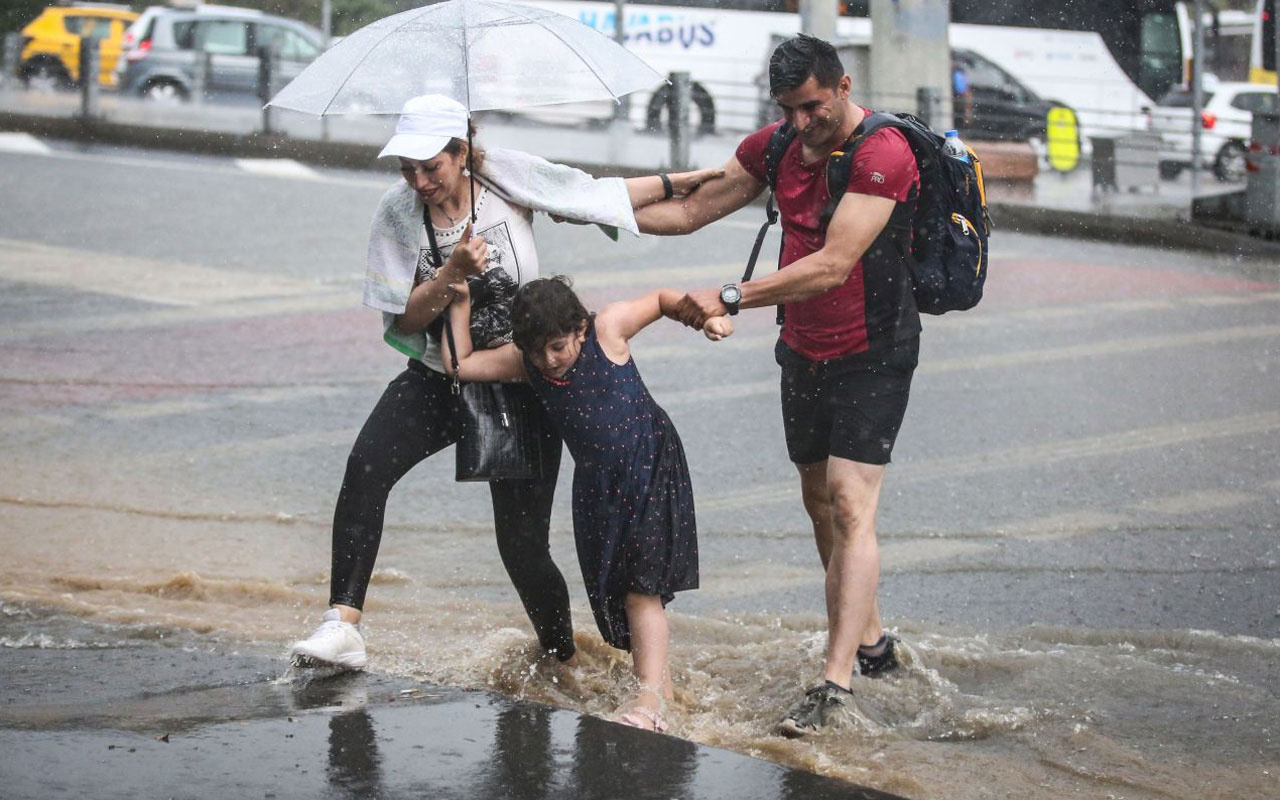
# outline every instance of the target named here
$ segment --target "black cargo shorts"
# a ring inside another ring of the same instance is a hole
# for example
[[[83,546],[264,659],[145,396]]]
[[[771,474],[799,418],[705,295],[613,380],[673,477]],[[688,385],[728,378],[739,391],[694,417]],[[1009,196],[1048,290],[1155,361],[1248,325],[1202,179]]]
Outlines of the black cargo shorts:
[[[825,361],[812,361],[801,356],[779,339],[775,348],[775,357],[781,368],[781,402],[786,440],[790,459],[799,465],[821,462],[832,456],[875,465],[887,465],[906,410],[912,377],[918,362],[919,338],[915,337],[865,352]]]

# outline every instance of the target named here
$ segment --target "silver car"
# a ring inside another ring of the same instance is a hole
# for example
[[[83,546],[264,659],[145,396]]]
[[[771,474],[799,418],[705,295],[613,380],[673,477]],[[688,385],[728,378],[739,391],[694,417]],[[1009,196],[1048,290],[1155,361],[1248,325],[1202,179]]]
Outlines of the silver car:
[[[271,84],[273,91],[281,88],[322,52],[324,36],[318,29],[298,21],[251,10],[206,5],[194,11],[158,10],[137,30],[122,57],[121,92],[155,100],[188,100],[199,90],[202,99],[252,99],[258,97],[260,62],[265,55],[275,66]],[[203,72],[203,87],[198,86]]]

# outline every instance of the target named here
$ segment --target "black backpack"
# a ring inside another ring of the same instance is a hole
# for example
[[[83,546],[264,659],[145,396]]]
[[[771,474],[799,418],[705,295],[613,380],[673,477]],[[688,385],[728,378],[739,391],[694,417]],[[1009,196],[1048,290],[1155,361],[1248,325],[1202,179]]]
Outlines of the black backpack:
[[[912,114],[871,113],[864,118],[844,147],[833,152],[827,160],[826,177],[830,199],[819,218],[824,231],[846,190],[850,176],[853,157],[860,142],[879,128],[894,127],[903,133],[915,156],[920,177],[920,189],[910,224],[911,234],[909,266],[913,281],[913,292],[919,311],[931,314],[970,309],[980,301],[987,272],[988,255],[987,248],[990,225],[980,162],[970,149],[971,164],[948,156],[943,149],[943,139]],[[783,123],[773,132],[765,152],[766,177],[771,192],[766,204],[767,220],[758,233],[743,280],[749,281],[766,231],[778,218],[774,197],[778,167],[784,153],[797,134],[791,123]]]

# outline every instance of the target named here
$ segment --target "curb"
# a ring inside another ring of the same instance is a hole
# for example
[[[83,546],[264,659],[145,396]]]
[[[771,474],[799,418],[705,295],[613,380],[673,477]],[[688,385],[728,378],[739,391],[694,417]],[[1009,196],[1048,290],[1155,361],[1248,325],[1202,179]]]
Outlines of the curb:
[[[989,207],[995,231],[1008,230],[1021,233],[1033,233],[1121,244],[1235,255],[1254,258],[1280,259],[1280,243],[1193,222],[1080,212],[1006,203],[991,203]]]

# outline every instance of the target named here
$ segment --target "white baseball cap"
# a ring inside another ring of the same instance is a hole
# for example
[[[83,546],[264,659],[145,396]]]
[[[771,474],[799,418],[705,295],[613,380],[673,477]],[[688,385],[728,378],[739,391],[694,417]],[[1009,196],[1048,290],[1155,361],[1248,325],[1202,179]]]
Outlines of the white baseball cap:
[[[397,124],[395,132],[378,157],[395,156],[419,160],[431,159],[440,153],[452,138],[465,138],[468,130],[468,112],[464,105],[449,97],[438,94],[429,94],[412,98],[403,105]]]

